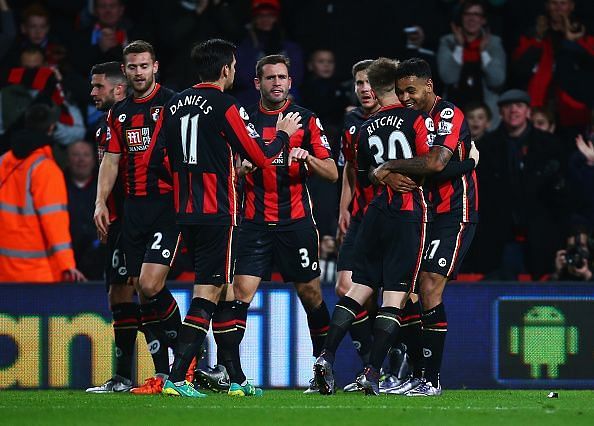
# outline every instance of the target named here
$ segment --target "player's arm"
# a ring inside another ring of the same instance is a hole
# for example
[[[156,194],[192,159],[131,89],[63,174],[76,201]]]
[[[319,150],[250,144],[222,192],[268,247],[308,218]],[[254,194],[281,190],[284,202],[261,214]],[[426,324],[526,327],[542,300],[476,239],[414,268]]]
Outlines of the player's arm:
[[[351,215],[349,209],[350,204],[353,198],[356,181],[356,170],[351,161],[346,160],[343,171],[341,195],[339,205],[339,214],[338,225],[341,232],[345,234],[347,229],[350,225],[350,221]]]
[[[376,169],[374,173],[378,180],[383,181],[386,176],[391,172],[398,172],[403,174],[419,176],[429,175],[441,172],[445,168],[452,156],[454,147],[452,147],[447,144],[437,144],[436,138],[434,132],[434,125],[432,120],[424,114],[417,117],[414,124],[415,134],[415,140],[416,152],[421,155],[408,159],[389,160]],[[450,145],[455,138],[448,138],[448,142]],[[427,153],[426,149],[427,146],[432,146]],[[456,138],[455,144],[459,143]]]
[[[118,133],[114,128],[112,121],[112,116],[113,110],[110,110],[107,119],[108,125],[107,144],[107,148],[100,165],[99,170],[97,189],[97,193],[95,205],[94,220],[97,228],[104,237],[106,235],[110,223],[109,218],[109,212],[106,203],[107,199],[115,184],[118,175],[121,152],[121,146]]]
[[[102,235],[106,235],[110,224],[109,217],[109,212],[106,203],[107,199],[115,184],[118,174],[118,167],[120,159],[120,154],[117,154],[106,152],[101,162],[99,169],[96,200],[95,205],[94,220],[97,227]]]
[[[143,161],[152,172],[161,180],[172,184],[171,168],[170,166],[169,157],[167,154],[167,143],[168,143],[166,126],[171,117],[166,117],[165,113],[169,108],[165,108],[161,111],[155,126],[148,149],[143,153]]]
[[[243,115],[248,118],[244,119],[237,104],[232,104],[225,114],[224,127],[226,135],[230,143],[234,146],[253,164],[258,167],[264,167],[271,164],[281,151],[288,144],[290,136],[296,132],[301,126],[301,116],[296,113],[288,113],[285,117],[281,113],[277,122],[277,132],[273,140],[268,145],[264,142],[251,123],[243,109]]]

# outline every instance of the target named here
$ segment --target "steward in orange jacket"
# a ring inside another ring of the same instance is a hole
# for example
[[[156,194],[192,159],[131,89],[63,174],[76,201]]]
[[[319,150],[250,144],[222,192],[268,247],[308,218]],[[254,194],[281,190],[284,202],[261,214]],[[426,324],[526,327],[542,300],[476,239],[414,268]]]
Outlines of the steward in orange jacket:
[[[84,280],[84,276],[76,269],[69,229],[69,219],[67,207],[67,193],[63,173],[54,161],[51,148],[52,140],[50,135],[55,125],[55,115],[49,107],[39,104],[31,107],[25,114],[25,129],[14,133],[11,139],[11,149],[0,158],[0,281],[11,282],[52,282],[66,280]]]

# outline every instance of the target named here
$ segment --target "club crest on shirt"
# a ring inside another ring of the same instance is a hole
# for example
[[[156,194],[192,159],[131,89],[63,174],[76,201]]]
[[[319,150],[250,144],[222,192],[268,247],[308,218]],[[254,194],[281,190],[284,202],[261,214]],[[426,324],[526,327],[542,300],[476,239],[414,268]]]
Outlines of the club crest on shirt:
[[[163,106],[155,106],[150,108],[150,115],[154,122],[158,122],[157,121],[161,112],[163,108]]]
[[[246,130],[249,136],[254,139],[259,138],[260,136],[252,123],[248,123],[248,125],[246,125]]]
[[[148,149],[150,142],[150,131],[149,127],[140,127],[138,128],[126,129],[126,140],[128,147],[129,152],[134,152],[145,151]]]

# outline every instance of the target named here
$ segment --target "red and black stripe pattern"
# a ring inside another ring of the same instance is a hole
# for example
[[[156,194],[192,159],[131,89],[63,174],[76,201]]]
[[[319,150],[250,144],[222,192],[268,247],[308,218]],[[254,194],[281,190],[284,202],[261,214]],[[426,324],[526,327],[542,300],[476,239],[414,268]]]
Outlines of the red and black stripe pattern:
[[[110,217],[110,223],[124,216],[123,215],[123,202],[125,195],[120,171],[118,177],[110,194],[107,199],[107,205]],[[107,143],[109,131],[105,115],[99,122],[99,124],[95,132],[95,141],[97,148],[98,164],[100,165],[107,147]]]
[[[302,118],[302,128],[292,135],[288,146],[272,161],[272,167],[257,170],[245,176],[244,221],[257,224],[291,225],[297,222],[301,223],[305,220],[309,225],[313,224],[312,207],[307,182],[309,172],[305,164],[301,162],[294,162],[289,166],[287,161],[289,152],[292,148],[299,147],[307,150],[309,154],[323,160],[331,158],[331,151],[320,120],[310,111],[287,101],[283,107],[277,110],[266,110],[260,105],[254,106],[248,111],[257,132],[261,135],[266,143],[272,139],[276,133],[275,128],[279,113],[298,112]]]
[[[43,100],[50,100],[60,108],[60,113],[59,122],[66,125],[71,126],[74,124],[74,120],[66,105],[63,91],[59,82],[52,68],[48,67],[29,68],[19,67],[13,67],[4,72],[0,78],[0,88],[10,85],[20,85],[26,88],[37,92],[36,98]]]
[[[158,165],[148,168],[144,158],[145,152],[150,154],[151,138],[154,132],[158,119],[167,103],[175,93],[157,84],[152,93],[143,99],[136,99],[130,96],[115,105],[110,111],[107,119],[109,130],[106,152],[122,154],[120,170],[124,183],[126,197],[153,197],[166,194],[172,191],[171,175],[167,158],[162,158]]]
[[[359,107],[346,114],[344,124],[341,141],[343,155],[349,166],[357,169],[357,135],[362,125],[369,117],[363,113],[363,108]],[[351,204],[351,218],[360,220],[364,214],[369,204],[377,194],[378,190],[369,180],[367,176],[359,175],[356,180],[352,203]]]
[[[438,215],[443,214],[448,214],[454,222],[471,223],[478,223],[478,182],[474,168],[469,172],[449,180],[434,183],[431,193],[431,200],[433,204],[434,213]],[[449,161],[462,161],[467,159],[471,146],[471,136],[469,126],[462,111],[453,104],[438,97],[436,104],[431,112],[435,124],[436,134],[434,145],[444,146],[454,153]]]

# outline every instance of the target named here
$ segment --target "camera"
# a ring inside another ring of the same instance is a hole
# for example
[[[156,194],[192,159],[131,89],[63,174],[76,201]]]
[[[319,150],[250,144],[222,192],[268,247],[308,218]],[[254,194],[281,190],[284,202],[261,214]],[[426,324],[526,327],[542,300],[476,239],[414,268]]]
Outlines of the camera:
[[[590,258],[590,253],[589,249],[581,244],[580,233],[577,233],[575,236],[574,244],[569,246],[566,251],[565,256],[566,263],[568,266],[572,266],[578,269],[582,268],[585,264]]]

